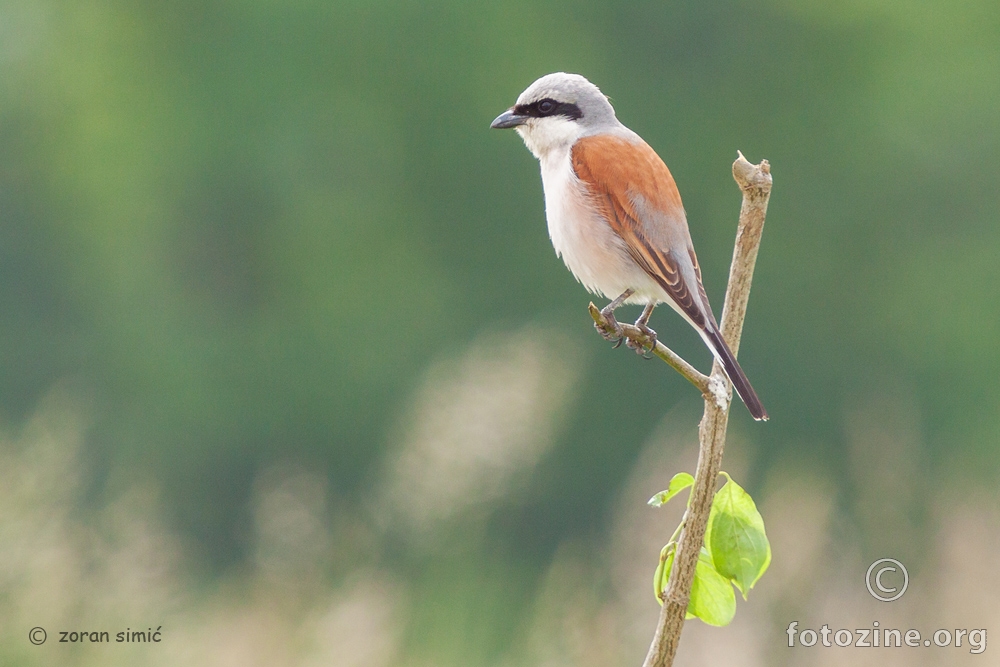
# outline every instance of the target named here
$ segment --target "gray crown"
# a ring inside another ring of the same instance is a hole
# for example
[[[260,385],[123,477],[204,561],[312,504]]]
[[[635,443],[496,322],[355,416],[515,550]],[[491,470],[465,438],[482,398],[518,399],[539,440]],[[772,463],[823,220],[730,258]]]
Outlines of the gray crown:
[[[569,103],[577,105],[582,113],[579,123],[588,128],[618,124],[614,110],[608,99],[598,87],[580,75],[561,72],[557,72],[541,77],[530,85],[517,99],[517,105],[528,105],[547,98],[563,103]]]

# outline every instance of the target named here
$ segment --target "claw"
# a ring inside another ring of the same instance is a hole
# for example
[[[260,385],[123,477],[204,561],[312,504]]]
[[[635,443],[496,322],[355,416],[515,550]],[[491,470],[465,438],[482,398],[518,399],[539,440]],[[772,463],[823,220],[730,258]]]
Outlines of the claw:
[[[651,359],[657,343],[657,333],[653,330],[640,318],[635,324],[642,334],[647,337],[649,341],[649,345],[648,349],[644,346],[637,346],[636,352],[646,359]]]
[[[626,338],[622,329],[614,316],[614,310],[620,306],[634,293],[630,288],[606,306],[600,312],[604,327],[595,322],[595,327],[605,340],[616,342],[612,349],[617,349]],[[609,330],[613,332],[609,334]]]
[[[595,327],[605,340],[616,343],[613,349],[617,349],[625,338],[624,333],[612,312],[605,308],[600,312],[605,323],[603,327],[595,323]]]

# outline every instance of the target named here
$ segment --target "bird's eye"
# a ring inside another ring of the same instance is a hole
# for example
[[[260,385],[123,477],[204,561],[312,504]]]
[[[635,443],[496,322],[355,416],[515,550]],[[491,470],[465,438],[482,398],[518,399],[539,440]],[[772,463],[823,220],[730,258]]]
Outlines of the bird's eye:
[[[552,114],[556,110],[557,104],[553,100],[547,99],[539,101],[537,106],[539,113],[543,116]]]

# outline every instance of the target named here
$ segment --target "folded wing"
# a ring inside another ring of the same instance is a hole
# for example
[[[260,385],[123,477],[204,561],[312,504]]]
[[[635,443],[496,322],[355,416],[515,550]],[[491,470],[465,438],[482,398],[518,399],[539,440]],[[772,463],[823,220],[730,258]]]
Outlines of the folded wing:
[[[675,182],[667,166],[644,141],[609,135],[598,135],[577,140],[572,150],[572,164],[575,174],[586,186],[594,202],[613,229],[623,240],[630,256],[665,292],[694,325],[722,364],[733,385],[756,420],[767,419],[767,413],[721,334],[702,283],[700,269],[690,238],[682,202]]]

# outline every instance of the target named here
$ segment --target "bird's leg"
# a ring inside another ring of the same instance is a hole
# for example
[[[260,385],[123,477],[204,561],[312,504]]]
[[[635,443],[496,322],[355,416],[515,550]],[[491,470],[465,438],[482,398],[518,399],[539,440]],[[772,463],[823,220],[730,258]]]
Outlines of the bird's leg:
[[[620,346],[625,337],[621,327],[614,316],[614,310],[621,306],[627,299],[633,295],[634,290],[628,289],[600,311],[606,327],[602,327],[595,323],[595,327],[605,340],[616,342],[613,349]]]
[[[657,339],[657,335],[655,331],[648,327],[647,323],[657,303],[653,302],[646,305],[642,313],[635,323],[637,329],[649,339],[649,347],[633,342],[630,339],[627,344],[632,349],[646,358],[651,359],[650,355],[656,347]]]

